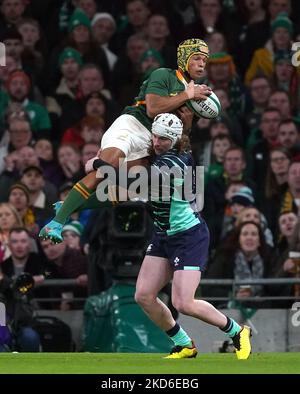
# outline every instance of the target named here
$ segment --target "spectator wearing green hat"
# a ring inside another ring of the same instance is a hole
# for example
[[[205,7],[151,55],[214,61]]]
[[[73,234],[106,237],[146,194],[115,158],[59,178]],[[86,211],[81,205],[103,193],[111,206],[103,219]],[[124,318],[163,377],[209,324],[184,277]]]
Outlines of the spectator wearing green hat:
[[[143,75],[143,80],[147,79],[150,75],[152,71],[156,69],[164,66],[164,60],[161,55],[160,52],[155,49],[151,48],[148,48],[142,55],[140,61],[141,71]]]
[[[106,58],[105,53],[102,48],[98,46],[93,36],[91,27],[91,23],[89,19],[85,13],[80,9],[76,9],[72,15],[68,25],[69,36],[68,39],[70,46],[76,49],[81,53],[83,62],[86,63],[94,63],[100,66],[104,74],[107,81],[108,81],[109,70],[108,63]]]
[[[109,68],[105,53],[101,47],[99,47],[93,37],[91,27],[91,22],[85,13],[80,9],[75,9],[68,24],[68,34],[64,43],[59,45],[53,50],[49,64],[48,70],[50,77],[49,87],[57,86],[59,77],[58,69],[59,59],[64,48],[72,48],[79,52],[83,64],[88,63],[96,64],[101,68],[106,84],[109,82]]]
[[[270,40],[268,40],[264,47],[256,50],[252,58],[251,63],[246,73],[245,79],[247,86],[255,75],[264,75],[270,79],[272,75],[274,70],[274,63],[275,55],[277,51],[285,51],[290,50],[292,43],[293,31],[294,31],[292,22],[286,13],[279,13],[275,19],[271,23],[271,33],[272,35]]]
[[[71,47],[66,47],[60,54],[58,59],[58,63],[60,71],[62,76],[60,80],[59,84],[52,95],[47,97],[46,101],[46,105],[49,113],[54,124],[58,124],[57,123],[65,108],[67,104],[71,101],[75,100],[79,82],[78,81],[79,71],[82,64],[82,57],[80,53],[75,49]],[[56,126],[55,130],[59,129]]]
[[[78,26],[85,26],[89,31],[91,28],[91,23],[88,17],[87,16],[81,9],[77,8],[77,10],[76,8],[71,16],[68,26],[68,30],[69,32],[73,32]]]
[[[62,233],[66,244],[70,249],[81,250],[80,242],[80,238],[83,232],[83,228],[82,224],[78,221],[73,220],[69,223],[63,227],[63,229]]]

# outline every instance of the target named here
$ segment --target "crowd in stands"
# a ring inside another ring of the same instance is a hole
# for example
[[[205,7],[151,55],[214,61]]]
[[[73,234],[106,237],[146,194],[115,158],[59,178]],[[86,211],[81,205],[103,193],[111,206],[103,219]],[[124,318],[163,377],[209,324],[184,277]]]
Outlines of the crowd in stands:
[[[47,278],[74,278],[78,284],[77,295],[85,297],[87,293],[89,250],[89,236],[86,231],[93,216],[89,210],[74,214],[64,230],[65,242],[55,245],[38,239],[39,230],[54,216],[53,203],[64,199],[74,183],[83,177],[85,163],[97,154],[102,136],[126,105],[132,104],[141,84],[154,69],[161,67],[176,68],[176,46],[185,38],[198,37],[208,41],[210,56],[202,82],[210,85],[221,101],[222,113],[217,119],[195,119],[190,135],[192,148],[197,164],[205,166],[205,202],[202,214],[208,224],[211,234],[210,257],[204,278],[233,278],[238,279],[292,277],[297,273],[295,263],[289,257],[289,251],[300,250],[299,212],[300,202],[300,67],[293,64],[292,43],[300,41],[300,2],[289,0],[126,0],[0,0],[0,40],[6,47],[6,65],[0,67],[0,272],[11,277],[25,271],[33,274],[36,284]],[[293,285],[268,286],[256,285],[237,290],[237,297],[269,295],[293,295],[295,290]],[[209,296],[228,295],[228,289],[211,287],[203,292]],[[63,296],[61,302],[51,306],[66,310],[72,308],[72,301]],[[66,294],[65,289],[52,290],[50,296]],[[37,289],[37,296],[46,296],[42,289]]]

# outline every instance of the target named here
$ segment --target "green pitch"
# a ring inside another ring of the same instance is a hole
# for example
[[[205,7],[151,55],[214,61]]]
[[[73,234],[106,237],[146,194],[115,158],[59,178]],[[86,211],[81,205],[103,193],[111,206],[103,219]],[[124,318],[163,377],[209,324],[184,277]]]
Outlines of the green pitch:
[[[190,359],[172,360],[164,359],[162,354],[103,353],[17,353],[0,353],[0,373],[4,374],[13,373],[41,373],[58,374],[63,373],[104,374],[108,373],[113,374],[176,374],[243,373],[265,373],[269,374],[290,373],[300,373],[300,353],[254,353],[247,361],[239,361],[234,354],[201,354],[195,359]]]

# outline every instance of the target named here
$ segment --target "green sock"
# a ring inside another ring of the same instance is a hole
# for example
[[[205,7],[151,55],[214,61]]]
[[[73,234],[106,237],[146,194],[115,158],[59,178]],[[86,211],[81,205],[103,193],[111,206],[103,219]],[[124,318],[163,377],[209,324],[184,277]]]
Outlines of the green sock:
[[[56,221],[64,225],[68,219],[70,215],[79,209],[89,198],[93,191],[88,188],[81,182],[77,182],[73,187],[69,193],[66,199],[61,207],[58,211],[54,219]]]
[[[225,333],[225,334],[231,338],[232,338],[240,332],[242,328],[235,320],[226,316],[227,318],[227,322],[225,327],[220,329]]]
[[[175,346],[190,346],[192,345],[192,341],[191,339],[186,332],[182,329],[178,323],[176,323],[174,327],[166,332],[172,340],[174,342]]]

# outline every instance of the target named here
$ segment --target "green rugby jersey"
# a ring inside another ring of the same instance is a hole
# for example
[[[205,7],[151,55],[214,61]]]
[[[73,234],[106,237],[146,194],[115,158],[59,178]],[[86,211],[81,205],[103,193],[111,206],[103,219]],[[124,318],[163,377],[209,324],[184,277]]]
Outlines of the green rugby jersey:
[[[135,99],[135,105],[125,107],[123,114],[129,114],[135,117],[151,132],[151,127],[153,120],[147,116],[145,102],[145,98],[146,94],[156,94],[160,96],[173,96],[185,90],[185,86],[179,79],[176,74],[176,70],[169,69],[165,68],[160,68],[153,71],[148,79],[144,81],[140,89],[139,95]]]
[[[170,235],[186,230],[202,222],[200,215],[197,209],[195,197],[196,184],[195,183],[195,170],[193,157],[190,153],[186,152],[179,153],[172,149],[164,154],[157,156],[151,166],[152,170],[151,186],[149,200],[152,210],[152,214],[156,231],[159,232],[165,232]],[[188,182],[186,189],[187,193],[183,192],[184,186],[184,182]],[[169,170],[174,171],[175,175],[171,178]],[[191,177],[187,176],[188,168],[190,172]],[[156,178],[157,182],[153,182]]]

